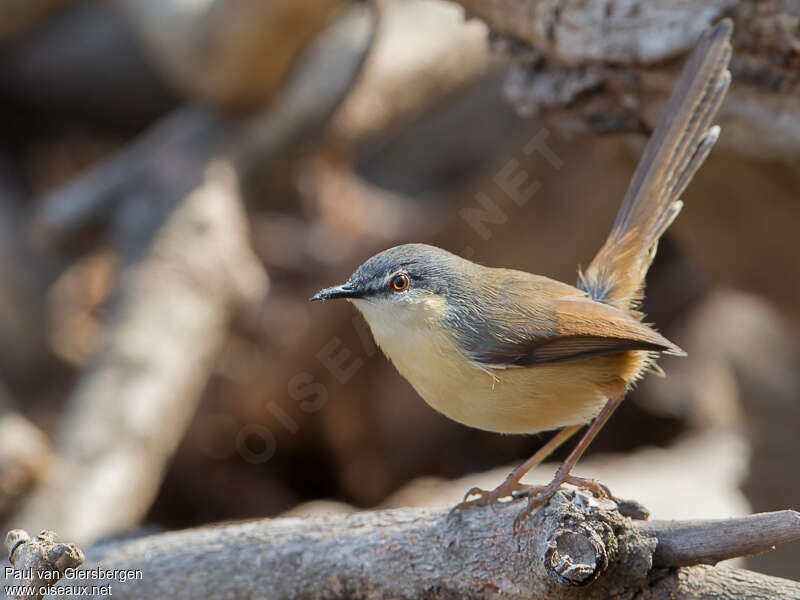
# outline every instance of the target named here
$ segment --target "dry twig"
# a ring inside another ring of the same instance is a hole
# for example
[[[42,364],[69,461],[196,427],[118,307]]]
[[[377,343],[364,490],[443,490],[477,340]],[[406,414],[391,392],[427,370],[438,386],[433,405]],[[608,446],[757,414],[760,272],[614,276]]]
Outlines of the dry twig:
[[[42,531],[33,539],[24,530],[16,529],[9,532],[6,537],[6,546],[13,569],[6,568],[4,578],[7,585],[25,586],[12,596],[6,588],[7,595],[15,600],[41,600],[46,594],[46,590],[60,580],[68,569],[74,569],[83,563],[84,556],[81,550],[73,544],[58,542],[56,534],[51,531]]]

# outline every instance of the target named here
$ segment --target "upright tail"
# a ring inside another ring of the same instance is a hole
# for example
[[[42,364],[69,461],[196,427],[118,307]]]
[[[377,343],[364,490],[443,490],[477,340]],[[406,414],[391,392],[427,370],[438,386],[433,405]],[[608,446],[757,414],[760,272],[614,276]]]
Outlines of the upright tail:
[[[680,77],[638,164],[608,239],[585,271],[579,275],[578,287],[595,299],[623,309],[634,309],[642,295],[646,273],[655,255],[658,240],[682,209],[680,196],[718,138],[720,127],[710,126],[728,89],[731,76],[727,68],[731,54],[730,37],[733,26],[728,18],[702,34]]]

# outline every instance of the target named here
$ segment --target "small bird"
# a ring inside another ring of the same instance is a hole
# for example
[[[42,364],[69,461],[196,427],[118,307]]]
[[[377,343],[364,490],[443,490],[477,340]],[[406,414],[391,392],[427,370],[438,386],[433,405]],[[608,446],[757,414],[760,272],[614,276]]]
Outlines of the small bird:
[[[716,142],[720,128],[711,124],[729,87],[732,22],[726,18],[702,34],[680,77],[636,169],[607,241],[574,286],[527,272],[482,266],[430,245],[410,244],[389,248],[364,262],[345,284],[321,290],[311,300],[346,298],[363,314],[378,345],[426,402],[452,420],[487,431],[521,434],[560,429],[555,436],[490,492],[473,487],[455,509],[492,504],[508,496],[527,495],[528,503],[515,522],[515,530],[535,508],[548,501],[564,482],[585,487],[597,494],[610,497],[610,490],[597,481],[571,476],[571,470],[624,397],[628,389],[649,370],[661,371],[654,362],[660,354],[686,355],[681,349],[643,322],[638,308],[643,296],[644,278],[656,252],[657,242],[682,209],[681,194]],[[587,423],[591,425],[547,486],[524,485],[520,479]]]

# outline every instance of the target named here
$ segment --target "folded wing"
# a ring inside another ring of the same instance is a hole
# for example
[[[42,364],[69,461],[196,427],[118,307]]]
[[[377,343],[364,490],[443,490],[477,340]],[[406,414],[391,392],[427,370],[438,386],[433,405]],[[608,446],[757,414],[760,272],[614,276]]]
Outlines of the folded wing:
[[[470,330],[460,330],[461,344],[471,359],[482,367],[489,368],[525,367],[588,359],[599,356],[634,350],[640,350],[679,355],[684,355],[682,350],[653,329],[625,311],[588,298],[578,289],[541,277],[520,274],[512,284],[503,287],[506,292],[480,307],[470,321]],[[532,295],[550,296],[541,302],[531,303],[527,292]],[[523,280],[529,280],[531,285],[522,287]]]

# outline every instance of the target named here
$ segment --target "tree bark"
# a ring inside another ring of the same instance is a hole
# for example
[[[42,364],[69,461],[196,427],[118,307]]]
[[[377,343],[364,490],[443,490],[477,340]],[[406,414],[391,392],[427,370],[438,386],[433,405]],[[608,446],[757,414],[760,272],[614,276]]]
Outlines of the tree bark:
[[[690,51],[702,29],[726,15],[735,21],[732,65],[733,85],[719,117],[723,132],[719,143],[753,158],[792,160],[800,151],[800,73],[797,68],[798,18],[796,6],[788,0],[713,0],[701,3],[684,0],[655,1],[627,0],[618,3],[607,0],[452,0],[464,7],[466,14],[484,20],[516,65],[507,79],[506,94],[521,113],[530,114],[557,109],[558,120],[574,130],[578,123],[584,128],[599,132],[633,130],[654,125],[662,102],[648,102],[653,97],[664,100],[674,85],[675,69],[662,63]]]
[[[247,120],[235,120],[198,107],[181,109],[120,154],[44,200],[38,222],[40,235],[66,242],[92,227],[104,226],[121,257],[124,268],[104,341],[70,397],[58,444],[59,462],[53,466],[45,483],[33,493],[22,511],[10,519],[9,525],[35,531],[46,527],[81,545],[136,526],[148,509],[161,483],[164,470],[193,415],[218,349],[227,334],[228,323],[239,303],[258,301],[265,291],[265,274],[250,246],[249,229],[238,187],[239,174],[270,162],[326,121],[354,81],[372,39],[375,21],[369,8],[357,5],[319,38],[303,56],[299,72],[268,110]]]
[[[594,499],[581,490],[561,490],[550,503],[527,520],[518,534],[512,532],[512,521],[525,502],[502,504],[497,509],[470,509],[449,518],[447,509],[407,509],[320,517],[267,520],[197,529],[102,545],[88,552],[86,569],[101,563],[104,569],[139,569],[142,577],[128,581],[92,580],[95,585],[111,584],[116,598],[380,598],[451,598],[558,599],[562,598],[605,599],[611,597],[686,600],[724,597],[729,600],[800,598],[800,583],[733,569],[698,567],[673,568],[672,558],[657,551],[665,544],[684,544],[687,528],[680,524],[639,523],[621,515],[613,501]],[[746,528],[748,538],[761,540],[751,550],[764,550],[771,543],[800,537],[800,514],[786,511],[772,515],[755,515]],[[687,527],[723,544],[733,540],[727,522],[692,523]],[[690,544],[684,546],[680,564],[694,551],[697,563],[710,559],[706,548],[696,553]],[[773,540],[774,528],[758,526],[763,520],[780,524],[780,535]]]
[[[265,288],[265,276],[249,245],[249,235],[232,167],[221,161],[211,161],[198,181],[193,178],[150,198],[143,194],[128,197],[117,238],[125,262],[117,298],[107,331],[98,352],[70,397],[59,440],[58,461],[53,465],[44,485],[29,498],[22,511],[10,520],[13,525],[35,530],[47,527],[81,544],[136,525],[148,509],[160,485],[163,471],[193,415],[219,345],[224,339],[232,312],[241,301],[259,299]]]
[[[41,600],[47,593],[48,588],[58,582],[69,569],[74,569],[83,563],[84,555],[78,547],[70,543],[59,543],[55,533],[50,531],[42,531],[34,539],[25,531],[17,529],[8,532],[6,539],[6,548],[13,568],[5,567],[4,574],[7,585],[24,586],[15,592],[6,587],[6,596],[15,600]]]

